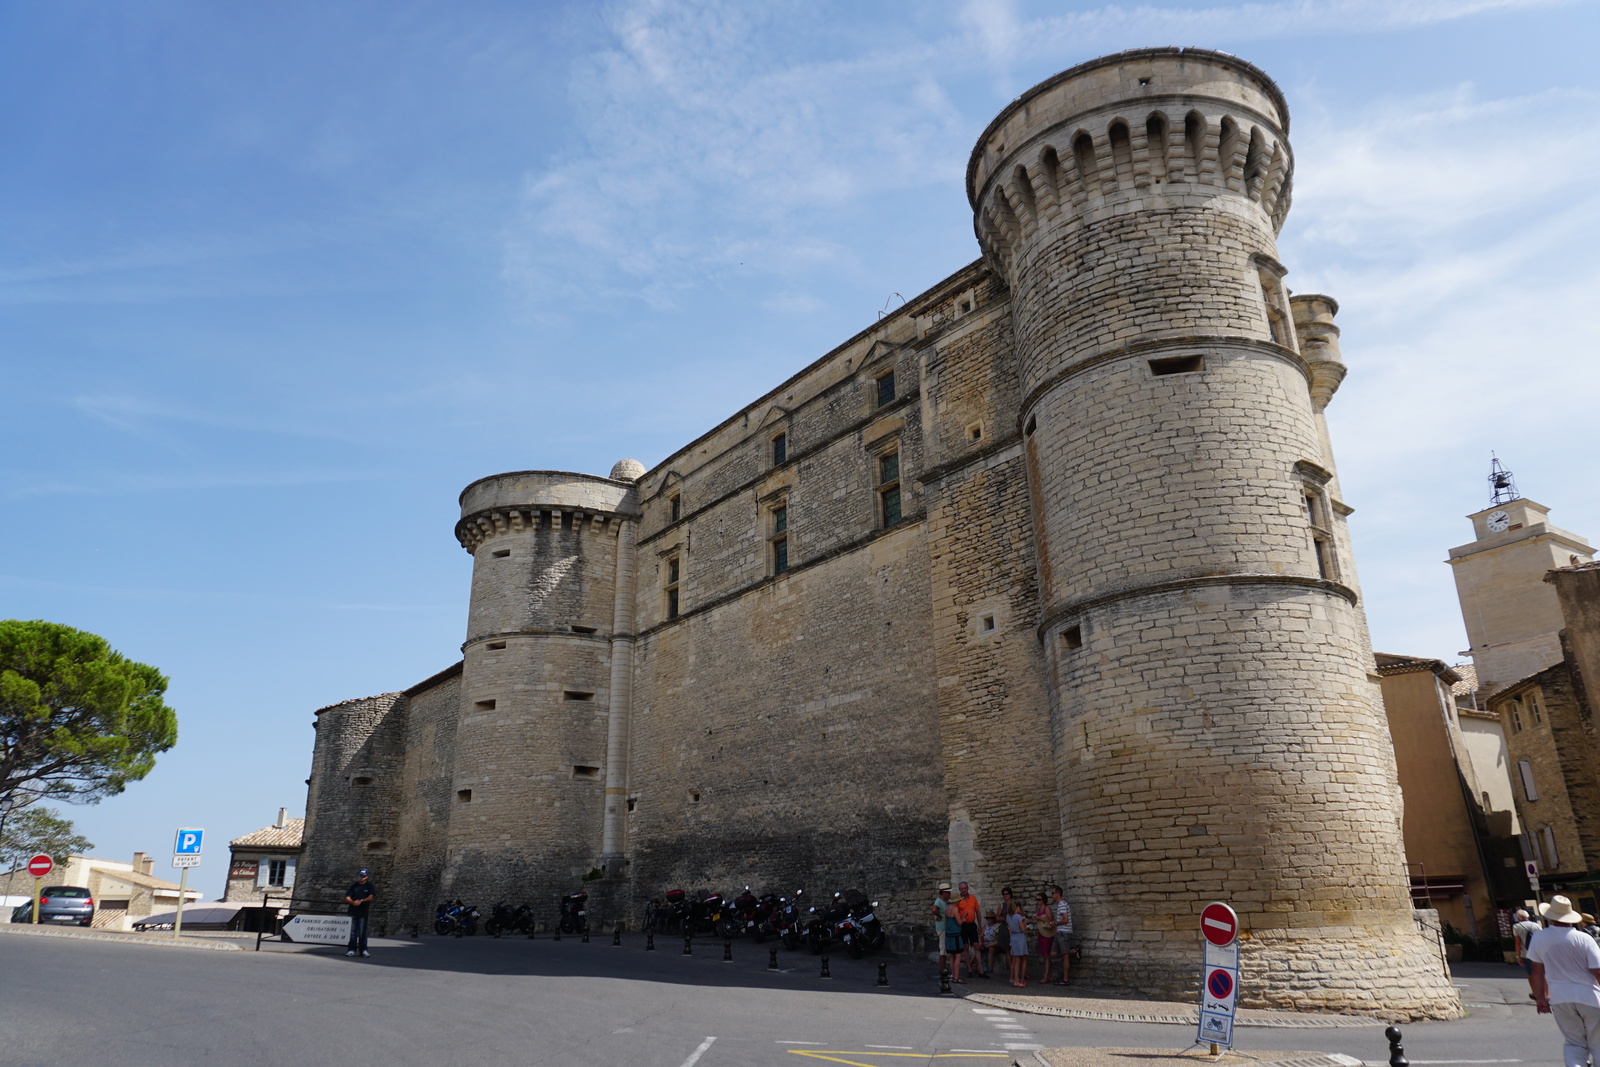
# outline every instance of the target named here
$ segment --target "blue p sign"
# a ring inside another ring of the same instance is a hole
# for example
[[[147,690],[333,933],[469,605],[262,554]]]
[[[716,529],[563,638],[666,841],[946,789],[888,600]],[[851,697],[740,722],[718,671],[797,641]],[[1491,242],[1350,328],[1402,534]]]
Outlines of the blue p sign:
[[[174,848],[174,854],[178,856],[200,856],[202,850],[203,828],[180,828],[177,832]]]

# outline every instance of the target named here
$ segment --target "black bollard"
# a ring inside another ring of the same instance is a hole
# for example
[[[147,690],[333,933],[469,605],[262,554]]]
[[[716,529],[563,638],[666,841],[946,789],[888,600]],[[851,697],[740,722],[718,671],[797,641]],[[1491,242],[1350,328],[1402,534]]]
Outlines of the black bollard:
[[[1409,1062],[1405,1056],[1401,1043],[1402,1035],[1398,1027],[1390,1026],[1384,1032],[1390,1046],[1389,1067],[1409,1067]]]
[[[646,933],[645,951],[655,951],[654,938],[654,933],[652,929]]]
[[[778,958],[778,950],[774,948],[769,951],[769,959],[767,967],[768,971],[779,971]]]
[[[724,949],[723,962],[733,962],[732,945],[731,939],[725,939]]]
[[[832,979],[831,975],[828,955],[824,954],[821,957],[821,972],[819,977],[822,979]]]
[[[622,932],[620,924],[614,930],[612,944],[615,947],[620,947],[622,944]]]
[[[531,940],[535,939],[536,934],[537,924],[530,922],[529,927],[528,925],[527,939]]]
[[[880,962],[878,965],[878,976],[876,985],[880,987],[885,987],[889,986],[886,969],[887,965]]]
[[[590,943],[590,935],[587,925],[582,929],[581,943]]]
[[[942,965],[940,971],[939,980],[939,993],[943,995],[952,993],[951,980],[951,973],[947,965]]]
[[[561,941],[561,930],[558,924],[554,929],[552,941]]]
[[[412,939],[417,939],[419,935],[419,929],[418,925],[414,924],[413,927]]]
[[[692,956],[692,936],[685,936],[684,941],[682,955],[687,956]]]

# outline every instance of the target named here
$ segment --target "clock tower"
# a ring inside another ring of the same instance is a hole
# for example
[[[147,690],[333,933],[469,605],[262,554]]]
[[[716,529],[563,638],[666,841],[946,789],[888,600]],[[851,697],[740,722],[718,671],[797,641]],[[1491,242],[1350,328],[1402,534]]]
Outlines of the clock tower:
[[[1549,524],[1549,508],[1497,485],[1496,502],[1468,517],[1473,524],[1475,541],[1448,551],[1466,630],[1481,692],[1486,695],[1561,661],[1563,656],[1559,636],[1563,621],[1555,589],[1543,580],[1549,570],[1592,561],[1595,550],[1579,536]],[[1509,472],[1503,472],[1509,487]]]

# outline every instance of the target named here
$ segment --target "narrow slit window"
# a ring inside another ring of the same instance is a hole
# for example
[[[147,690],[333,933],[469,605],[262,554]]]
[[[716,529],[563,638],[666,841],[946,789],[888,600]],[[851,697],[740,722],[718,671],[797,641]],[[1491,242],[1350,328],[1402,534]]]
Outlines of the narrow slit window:
[[[1155,359],[1148,361],[1152,376],[1162,376],[1183,373],[1191,373],[1203,371],[1204,367],[1203,357],[1199,355],[1190,355]]]
[[[902,506],[900,482],[900,466],[898,453],[893,453],[879,458],[878,465],[879,484],[878,491],[880,502],[882,525],[888,527],[897,524],[902,519]]]
[[[674,557],[668,561],[666,571],[667,582],[664,589],[666,617],[674,620],[679,614],[679,586],[681,570],[680,558]]]
[[[787,437],[786,432],[773,437],[771,448],[773,465],[780,465],[787,461]]]
[[[456,798],[458,803],[468,803],[472,801],[473,793],[472,789],[462,789],[457,791]]]
[[[511,554],[511,550],[508,548],[495,550],[491,553],[493,558],[508,558]]]
[[[593,626],[572,625],[568,628],[574,633],[583,634],[594,634],[598,632],[598,628]]]
[[[486,644],[486,649],[491,651],[502,650],[506,649],[508,643],[504,641],[499,641],[497,642],[490,642]]]
[[[993,632],[996,628],[996,621],[994,613],[985,613],[979,617],[979,630],[984,633]]]
[[[789,543],[786,504],[771,509],[771,526],[772,532],[770,536],[773,575],[784,574],[789,569]]]
[[[573,765],[573,777],[580,779],[598,779],[601,768],[592,765]]]
[[[563,699],[567,701],[578,701],[582,702],[593,701],[595,694],[587,691],[563,690]]]
[[[969,441],[975,443],[981,441],[983,436],[983,429],[981,421],[970,424],[967,428],[967,436]]]
[[[478,700],[474,702],[474,710],[484,711],[489,710],[494,710],[496,707],[496,699],[485,699],[483,700]]]
[[[681,517],[681,495],[673,495],[669,500],[669,521],[674,522],[679,521]]]
[[[876,391],[877,405],[881,407],[891,403],[896,397],[895,375],[892,370],[876,379]]]
[[[1072,626],[1062,632],[1062,644],[1069,649],[1077,649],[1083,647],[1083,640],[1081,626]]]

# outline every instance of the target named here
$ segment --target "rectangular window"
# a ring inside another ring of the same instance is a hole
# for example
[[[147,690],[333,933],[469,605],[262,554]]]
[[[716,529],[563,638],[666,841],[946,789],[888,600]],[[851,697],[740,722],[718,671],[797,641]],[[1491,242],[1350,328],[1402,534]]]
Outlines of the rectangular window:
[[[1529,706],[1532,716],[1535,725],[1543,725],[1543,716],[1537,693],[1530,693],[1529,698]]]
[[[457,790],[456,797],[458,803],[470,803],[474,792],[470,789]]]
[[[285,885],[287,866],[286,859],[269,859],[268,864],[268,885],[281,887]]]
[[[895,385],[895,376],[892,370],[876,380],[876,389],[877,405],[881,407],[891,403],[896,397]]]
[[[567,701],[593,701],[595,693],[591,692],[583,691],[563,690],[563,699]]]
[[[1521,732],[1523,729],[1523,723],[1520,712],[1520,705],[1514,701],[1508,710],[1508,715],[1514,732]]]
[[[1067,629],[1062,632],[1062,642],[1064,646],[1070,649],[1077,649],[1083,646],[1082,630],[1080,626],[1074,626]]]
[[[573,770],[573,778],[596,779],[599,777],[600,767],[589,765],[574,765]]]
[[[474,702],[474,710],[494,710],[496,707],[496,699],[479,700]]]
[[[785,505],[774,509],[772,513],[773,519],[773,532],[778,535],[787,531],[787,510]]]
[[[777,465],[783,464],[787,457],[787,434],[780,434],[772,439],[772,464]]]
[[[488,650],[505,650],[508,644],[504,641],[500,641],[498,642],[491,642],[487,643],[486,648]]]
[[[667,581],[665,591],[666,618],[675,619],[679,614],[679,586],[681,567],[679,558],[674,557],[667,563]]]
[[[898,453],[879,457],[878,465],[880,506],[883,527],[896,525],[902,518],[902,506],[899,479],[900,474]]]
[[[782,574],[788,570],[788,543],[786,537],[779,537],[772,542],[773,566],[773,574]]]
[[[668,584],[675,584],[679,582],[680,578],[680,561],[675,558],[669,561],[668,568]]]
[[[669,500],[669,522],[677,522],[681,517],[681,495],[673,495]]]
[[[1520,760],[1518,766],[1525,799],[1530,802],[1536,802],[1539,798],[1534,779],[1534,772],[1529,760]]]
[[[1160,376],[1183,373],[1193,373],[1202,371],[1204,367],[1203,357],[1198,355],[1172,357],[1150,360],[1149,365],[1152,375]]]

